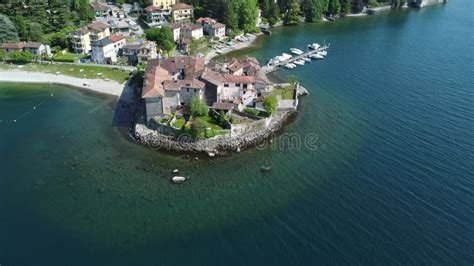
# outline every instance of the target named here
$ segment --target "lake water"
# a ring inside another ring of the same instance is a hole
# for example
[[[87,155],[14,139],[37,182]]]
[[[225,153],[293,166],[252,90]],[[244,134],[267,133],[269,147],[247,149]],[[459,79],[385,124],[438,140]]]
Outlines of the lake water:
[[[132,143],[113,125],[113,100],[62,87],[43,85],[0,84],[0,265],[290,265],[336,264],[419,265],[472,265],[474,258],[474,28],[473,1],[451,1],[450,4],[371,17],[342,19],[337,22],[277,29],[270,38],[264,39],[261,49],[248,52],[262,61],[295,47],[302,48],[314,41],[331,43],[328,58],[290,71],[285,70],[275,73],[282,78],[294,73],[311,93],[302,99],[302,107],[295,122],[286,128],[286,134],[301,140],[311,138],[311,145],[290,145],[280,135],[270,146],[245,151],[232,158],[195,161],[161,153]],[[180,186],[170,184],[171,171],[176,168],[193,178]],[[272,165],[272,174],[259,173],[260,165]]]

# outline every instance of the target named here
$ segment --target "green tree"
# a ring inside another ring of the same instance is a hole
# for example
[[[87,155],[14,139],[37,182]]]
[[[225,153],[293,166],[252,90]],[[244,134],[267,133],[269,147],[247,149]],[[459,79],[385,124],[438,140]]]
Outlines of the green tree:
[[[190,111],[193,116],[198,116],[196,117],[203,116],[207,116],[209,112],[209,109],[206,103],[202,100],[197,97],[193,97],[191,100],[190,105]]]
[[[264,98],[263,102],[263,106],[267,112],[271,115],[275,114],[277,109],[278,104],[278,100],[275,95],[271,95]]]
[[[161,27],[163,28],[153,28],[145,30],[145,34],[147,39],[156,42],[158,46],[168,52],[168,53],[174,50],[176,46],[173,39],[173,34],[170,28],[166,27]]]
[[[341,9],[341,13],[345,14],[349,14],[350,13],[352,8],[352,4],[351,0],[343,0],[342,6]]]
[[[13,23],[8,17],[2,14],[0,14],[0,41],[1,43],[10,41],[14,41],[12,42],[18,41],[18,34],[14,24]]]
[[[340,0],[329,0],[328,9],[327,11],[331,14],[333,14],[334,15],[339,13],[341,9],[341,5],[339,1]],[[372,0],[375,1],[377,0]]]
[[[301,18],[301,10],[299,2],[299,0],[291,0],[289,8],[286,15],[285,23],[288,25],[294,25],[299,23]]]
[[[33,22],[31,22],[29,26],[28,37],[28,41],[40,41],[43,35],[43,32],[42,27],[39,23]]]

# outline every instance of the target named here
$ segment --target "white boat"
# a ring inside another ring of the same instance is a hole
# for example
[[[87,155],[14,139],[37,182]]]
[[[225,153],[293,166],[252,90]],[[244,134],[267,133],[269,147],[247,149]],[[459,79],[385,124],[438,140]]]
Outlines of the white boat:
[[[287,65],[286,63],[285,68],[289,69],[293,69],[297,66],[291,63],[288,64]]]
[[[324,59],[324,56],[318,53],[314,54],[313,53],[310,57],[314,59]]]
[[[299,49],[295,48],[291,48],[290,51],[294,54],[299,55],[304,54],[302,53],[304,52]]]
[[[305,63],[305,61],[301,60],[297,60],[292,63],[299,65],[304,65]]]
[[[315,50],[321,47],[321,45],[317,43],[312,43],[314,44],[310,44],[309,43],[308,48],[311,49]]]
[[[284,53],[281,55],[289,59],[292,58],[292,55],[285,53]]]
[[[172,177],[171,181],[176,184],[182,183],[186,181],[186,178],[181,176],[176,176]]]
[[[306,62],[311,62],[311,59],[307,57],[305,57],[301,59],[304,60]]]
[[[317,53],[323,56],[326,56],[327,55],[327,51],[325,50],[321,51]]]

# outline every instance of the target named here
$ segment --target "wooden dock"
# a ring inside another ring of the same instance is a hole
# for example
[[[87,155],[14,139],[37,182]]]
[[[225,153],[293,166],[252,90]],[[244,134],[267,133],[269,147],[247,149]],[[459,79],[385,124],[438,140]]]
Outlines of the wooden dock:
[[[327,50],[329,47],[329,45],[325,45],[317,49],[309,50],[300,55],[295,55],[291,58],[285,61],[270,65],[270,64],[267,65],[262,68],[263,72],[269,73],[275,71],[277,68],[282,67],[297,60],[299,60],[303,58],[308,57],[319,52]]]

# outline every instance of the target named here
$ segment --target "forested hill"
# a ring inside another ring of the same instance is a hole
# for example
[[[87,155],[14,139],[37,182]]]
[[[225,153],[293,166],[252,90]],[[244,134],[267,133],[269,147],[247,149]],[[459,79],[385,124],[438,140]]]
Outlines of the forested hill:
[[[93,12],[88,0],[9,0],[0,2],[0,13],[5,15],[12,21],[15,26],[18,36],[21,40],[40,41],[44,33],[57,32],[69,26],[73,26],[78,25],[82,22],[88,22],[92,20],[94,16]]]

